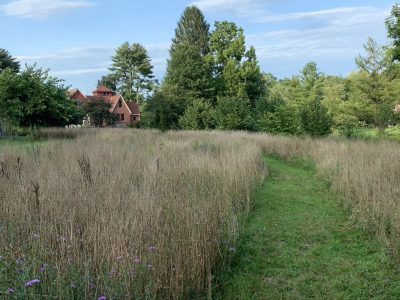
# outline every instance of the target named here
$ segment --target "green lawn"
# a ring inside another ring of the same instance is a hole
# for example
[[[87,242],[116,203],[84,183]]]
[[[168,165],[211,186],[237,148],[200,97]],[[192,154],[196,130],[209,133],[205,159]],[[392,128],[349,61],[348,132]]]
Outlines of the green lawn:
[[[270,175],[256,196],[254,210],[248,218],[230,268],[220,273],[217,277],[213,298],[220,299],[400,299],[400,275],[385,252],[385,247],[356,226],[329,188],[327,183],[317,178],[312,168],[299,164],[289,164],[274,158],[267,158],[266,161]]]

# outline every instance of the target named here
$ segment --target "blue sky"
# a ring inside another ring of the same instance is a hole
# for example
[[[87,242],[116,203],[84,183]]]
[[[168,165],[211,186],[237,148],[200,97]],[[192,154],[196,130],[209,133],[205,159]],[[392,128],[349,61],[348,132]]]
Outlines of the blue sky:
[[[80,88],[88,94],[95,86],[98,79],[107,72],[114,50],[125,41],[141,43],[147,48],[151,57],[156,77],[162,80],[165,70],[169,45],[181,13],[187,5],[194,4],[201,8],[210,24],[220,20],[234,21],[244,29],[248,45],[254,45],[263,71],[272,73],[279,78],[289,77],[298,73],[304,64],[312,60],[317,62],[321,71],[328,74],[345,75],[355,69],[354,57],[363,51],[362,46],[370,35],[381,44],[387,43],[384,21],[395,1],[379,0],[336,0],[326,1],[304,0],[186,0],[145,1],[119,0],[110,1],[100,0],[0,0],[0,27],[2,31],[0,38],[0,48],[6,48],[24,64],[32,64],[36,62],[38,66],[51,69],[51,74],[66,80],[67,85]]]

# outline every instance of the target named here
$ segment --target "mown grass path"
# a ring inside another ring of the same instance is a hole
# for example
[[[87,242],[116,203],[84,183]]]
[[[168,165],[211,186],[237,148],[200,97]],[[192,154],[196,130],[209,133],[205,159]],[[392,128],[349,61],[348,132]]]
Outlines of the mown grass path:
[[[218,299],[400,299],[400,281],[399,266],[395,266],[385,252],[385,247],[356,226],[324,181],[316,177],[312,168],[287,163],[275,158],[266,158],[269,176],[256,196],[254,210],[247,219],[231,268],[219,276],[218,280],[221,284],[215,290],[213,298]]]

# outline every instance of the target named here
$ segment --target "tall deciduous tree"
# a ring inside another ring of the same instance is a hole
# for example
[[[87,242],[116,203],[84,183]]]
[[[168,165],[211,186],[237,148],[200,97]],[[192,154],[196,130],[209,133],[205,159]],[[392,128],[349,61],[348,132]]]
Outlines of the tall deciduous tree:
[[[387,18],[385,22],[388,33],[388,37],[394,40],[394,52],[392,57],[393,61],[400,61],[400,6],[397,2],[392,8],[391,13],[391,15]]]
[[[153,79],[153,74],[151,62],[146,49],[142,45],[135,43],[131,45],[127,42],[117,49],[115,54],[112,58],[111,77],[117,81],[117,88],[126,100],[135,100],[140,103],[143,98],[145,93],[151,90]]]
[[[211,33],[210,46],[211,53],[210,56],[214,66],[214,73],[216,85],[217,95],[221,97],[228,96],[242,98],[248,98],[253,108],[257,100],[262,96],[265,91],[264,86],[265,82],[258,63],[254,47],[252,47],[246,52],[245,38],[244,33],[242,28],[238,27],[235,23],[224,21],[215,23],[215,30]]]
[[[14,58],[11,55],[8,51],[4,49],[0,49],[0,73],[7,68],[9,68],[13,71],[15,72],[19,72],[20,67],[20,63]]]

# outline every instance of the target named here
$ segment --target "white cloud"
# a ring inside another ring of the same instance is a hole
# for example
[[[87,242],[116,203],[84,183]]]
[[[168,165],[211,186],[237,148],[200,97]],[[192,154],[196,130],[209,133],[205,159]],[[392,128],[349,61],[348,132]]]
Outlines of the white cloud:
[[[365,19],[366,16],[374,15],[376,12],[380,13],[383,11],[377,11],[377,9],[373,7],[339,7],[335,8],[317,11],[305,12],[300,12],[284,14],[270,15],[266,15],[253,21],[260,23],[265,22],[265,23],[272,22],[280,22],[297,21],[304,20],[302,21],[319,20],[345,19],[347,19],[348,17],[360,19]],[[389,13],[389,10],[384,10],[385,14]]]
[[[361,45],[365,42],[368,36],[376,34],[380,39],[382,30],[384,32],[384,19],[389,14],[389,9],[385,8],[378,9],[369,7],[361,8],[340,8],[328,10],[303,13],[299,13],[280,15],[276,15],[265,19],[265,21],[278,22],[282,22],[292,20],[300,20],[321,19],[322,23],[303,29],[290,29],[270,31],[260,34],[249,35],[249,41],[259,46],[261,52],[274,57],[296,57],[305,55],[310,56],[315,56],[333,54],[337,54],[344,55],[361,49]]]
[[[366,41],[368,36],[374,37],[381,43],[387,43],[384,22],[389,13],[390,8],[356,7],[349,7],[345,8],[335,8],[326,10],[267,16],[256,21],[264,23],[274,22],[278,23],[282,22],[286,26],[279,30],[280,26],[274,26],[276,30],[248,35],[248,43],[255,45],[260,61],[267,70],[269,65],[279,70],[279,64],[283,67],[292,64],[296,64],[296,69],[301,69],[299,65],[311,60],[322,61],[333,68],[337,62],[345,62],[350,71],[354,66],[353,62],[355,56],[362,51],[362,46]]]
[[[94,3],[89,1],[83,0],[14,0],[6,4],[0,6],[0,11],[3,11],[6,15],[19,17],[26,18],[43,18],[55,14],[64,13],[71,10],[90,7],[94,5]]]

